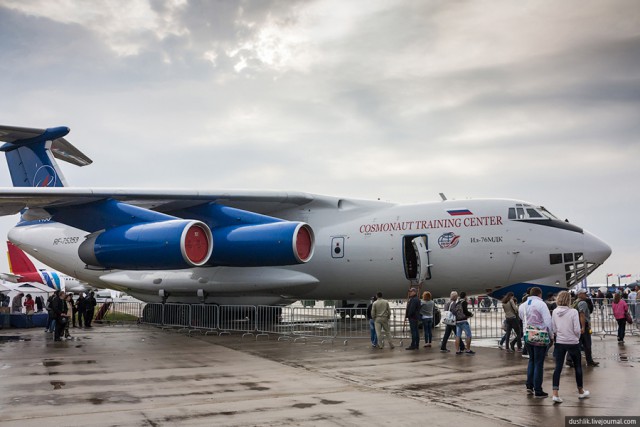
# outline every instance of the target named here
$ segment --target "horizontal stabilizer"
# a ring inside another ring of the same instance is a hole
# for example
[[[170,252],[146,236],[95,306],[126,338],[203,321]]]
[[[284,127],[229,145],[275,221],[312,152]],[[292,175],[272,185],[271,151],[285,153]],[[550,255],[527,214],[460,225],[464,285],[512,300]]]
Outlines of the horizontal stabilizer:
[[[65,127],[42,129],[5,126],[0,126],[0,141],[8,143],[0,147],[0,151],[10,151],[18,148],[22,146],[30,145],[37,142],[52,141],[51,151],[56,158],[78,166],[86,166],[92,163],[91,159],[66,140],[64,136],[69,132],[69,128]]]

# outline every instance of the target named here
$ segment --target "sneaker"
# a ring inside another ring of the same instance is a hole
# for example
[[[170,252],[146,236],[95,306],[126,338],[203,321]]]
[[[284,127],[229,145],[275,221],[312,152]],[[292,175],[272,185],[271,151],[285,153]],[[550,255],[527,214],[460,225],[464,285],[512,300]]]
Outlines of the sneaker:
[[[537,392],[535,393],[534,394],[534,398],[546,398],[550,395],[548,393],[544,392]]]
[[[583,399],[588,397],[590,396],[590,392],[587,390],[583,390],[583,393],[579,393],[578,396],[579,399]]]
[[[528,360],[529,356],[528,354],[522,354],[521,357],[523,358],[527,358]]]
[[[506,349],[506,352],[509,353],[514,353],[515,351],[511,349]]]
[[[465,353],[468,355],[475,355],[475,352],[471,350],[467,350]]]
[[[444,348],[446,349],[440,349],[440,352],[445,353],[449,353],[450,351],[451,350]]]
[[[527,387],[526,390],[527,394],[532,395],[534,394],[534,392],[533,388],[531,388]]]
[[[458,351],[454,354],[458,355],[462,355],[463,353],[463,351]]]
[[[587,362],[586,365],[589,366],[595,367],[599,366],[600,363],[598,362],[593,361],[591,362]]]
[[[554,403],[562,403],[563,401],[563,399],[558,396],[553,396],[552,399]]]
[[[423,346],[426,348],[431,347],[431,345],[432,344],[428,343]]]
[[[405,348],[405,350],[416,350],[419,348],[417,347],[410,346],[410,347]]]
[[[502,349],[504,348],[503,344],[498,343],[500,344],[498,344],[499,349],[503,350]]]

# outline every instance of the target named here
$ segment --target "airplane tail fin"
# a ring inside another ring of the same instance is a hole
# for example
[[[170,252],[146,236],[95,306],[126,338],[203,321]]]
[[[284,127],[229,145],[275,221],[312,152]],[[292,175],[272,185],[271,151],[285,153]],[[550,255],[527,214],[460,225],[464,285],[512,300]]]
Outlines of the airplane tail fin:
[[[66,181],[56,162],[55,158],[80,166],[90,165],[93,161],[67,141],[64,137],[71,130],[66,127],[60,127],[44,129],[38,129],[4,126],[0,126],[0,141],[6,142],[0,149],[5,153],[14,187],[62,187],[66,185]]]
[[[12,273],[18,275],[24,275],[24,273],[36,273],[38,271],[33,263],[22,250],[9,241],[7,241],[9,268]]]

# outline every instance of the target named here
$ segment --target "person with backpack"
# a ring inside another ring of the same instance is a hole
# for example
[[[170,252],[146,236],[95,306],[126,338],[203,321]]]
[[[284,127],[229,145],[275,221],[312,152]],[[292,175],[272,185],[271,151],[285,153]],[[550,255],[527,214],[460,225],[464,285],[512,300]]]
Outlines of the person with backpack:
[[[474,355],[475,353],[470,346],[472,338],[471,330],[468,319],[474,315],[468,309],[468,305],[465,292],[461,292],[458,300],[451,310],[456,315],[456,355],[460,355],[465,354],[470,355]],[[466,351],[461,348],[462,335],[463,331],[465,335],[465,343]]]
[[[408,350],[415,350],[419,349],[419,343],[420,339],[418,325],[421,318],[420,313],[420,308],[421,306],[420,301],[417,296],[417,291],[414,287],[409,290],[409,297],[406,308],[405,317],[409,322],[411,333],[412,340],[410,346],[405,349]]]
[[[590,299],[588,298],[586,289],[580,289],[577,293],[577,299],[575,305],[575,307],[578,311],[580,318],[581,329],[580,342],[585,353],[585,357],[587,366],[598,367],[600,362],[594,362],[592,354],[591,331],[591,323],[590,316],[593,309],[593,305],[589,306]]]
[[[449,339],[452,332],[455,334],[456,328],[456,324],[447,324],[446,321],[442,321],[445,323],[445,329],[442,340],[441,345],[440,352],[445,353],[451,352],[447,348],[447,344]],[[451,312],[453,307],[458,299],[458,294],[455,290],[450,293],[450,300],[445,304],[444,309],[446,316],[446,312]],[[460,351],[464,349],[463,347],[460,347]],[[463,345],[462,341],[460,345]]]

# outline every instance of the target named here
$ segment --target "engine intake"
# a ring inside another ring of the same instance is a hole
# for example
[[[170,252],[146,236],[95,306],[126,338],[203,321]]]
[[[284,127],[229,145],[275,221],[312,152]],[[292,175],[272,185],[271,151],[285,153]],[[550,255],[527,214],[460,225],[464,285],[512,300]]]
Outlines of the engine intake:
[[[120,226],[111,229],[90,234],[80,246],[78,252],[80,259],[92,268],[135,270],[178,269],[202,266],[208,262],[213,249],[213,239],[211,231],[205,223],[195,220],[184,220],[179,219]]]

